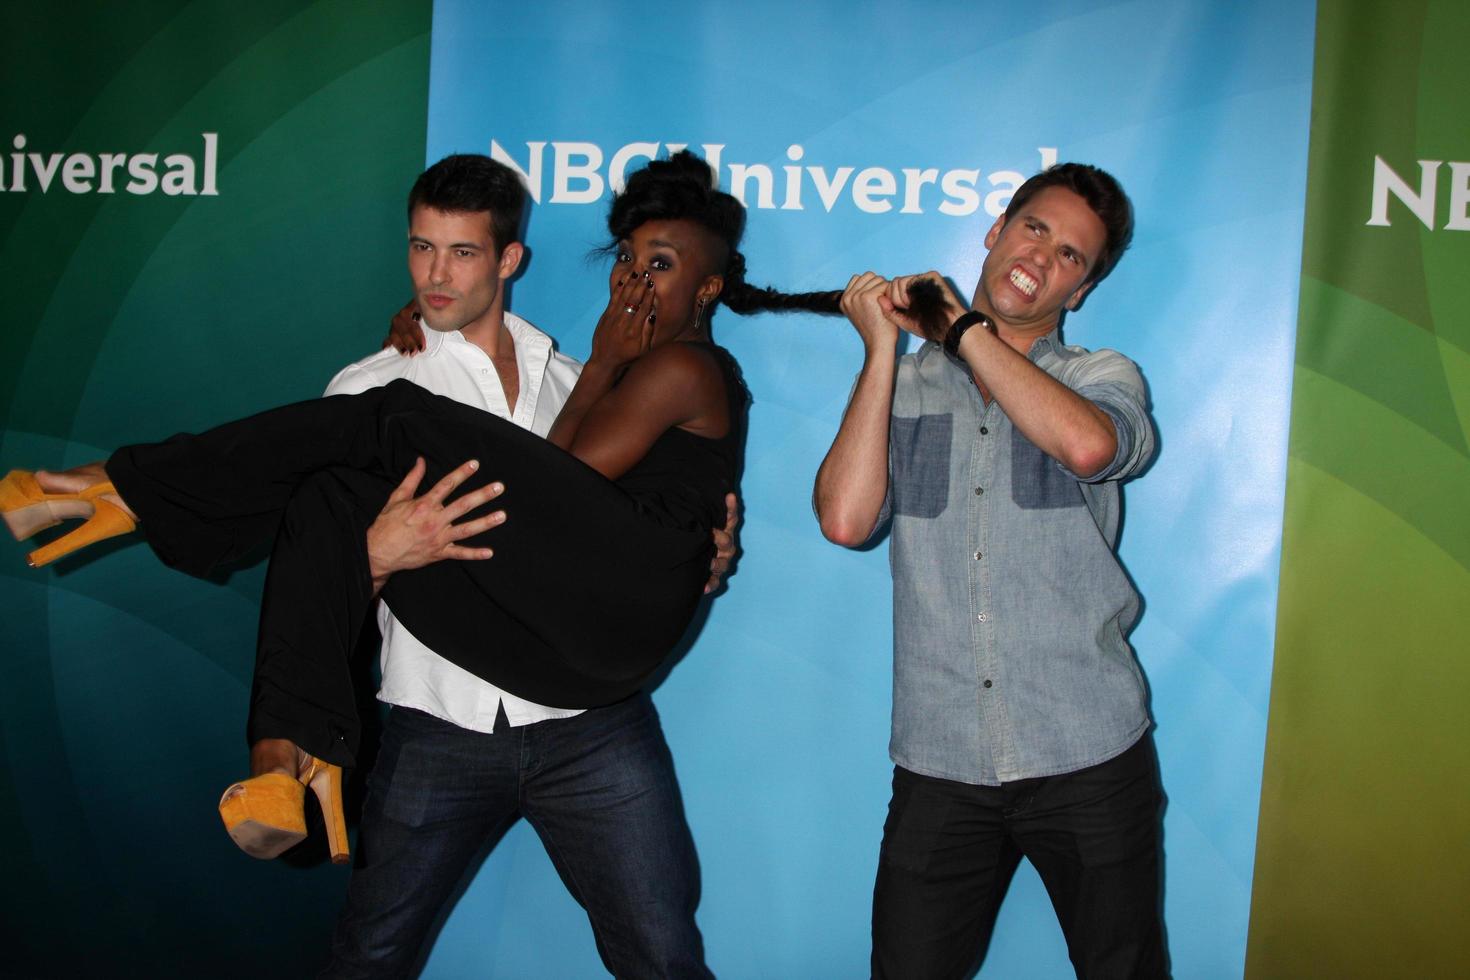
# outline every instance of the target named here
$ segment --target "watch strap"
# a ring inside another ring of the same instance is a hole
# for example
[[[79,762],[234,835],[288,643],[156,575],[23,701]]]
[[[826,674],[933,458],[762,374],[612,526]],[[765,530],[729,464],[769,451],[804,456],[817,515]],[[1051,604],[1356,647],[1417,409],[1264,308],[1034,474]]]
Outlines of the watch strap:
[[[942,342],[943,349],[952,357],[959,358],[959,345],[964,333],[977,324],[983,324],[993,335],[997,331],[993,321],[983,312],[976,310],[971,310],[957,318],[951,325]]]

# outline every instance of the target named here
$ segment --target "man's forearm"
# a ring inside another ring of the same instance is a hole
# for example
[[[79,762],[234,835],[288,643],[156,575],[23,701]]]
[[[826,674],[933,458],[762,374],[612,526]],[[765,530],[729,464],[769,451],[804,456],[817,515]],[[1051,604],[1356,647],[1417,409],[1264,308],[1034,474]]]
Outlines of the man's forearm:
[[[1079,477],[1088,478],[1103,470],[1113,459],[1117,450],[1117,435],[1112,419],[1095,404],[1063,385],[998,337],[985,330],[971,329],[963,335],[959,351],[979,383],[999,403],[1014,426],[1040,449]]]
[[[892,346],[869,351],[834,441],[818,472],[814,489],[814,505],[823,534],[831,541],[851,548],[864,543],[872,533],[887,494],[889,433],[897,353]]]

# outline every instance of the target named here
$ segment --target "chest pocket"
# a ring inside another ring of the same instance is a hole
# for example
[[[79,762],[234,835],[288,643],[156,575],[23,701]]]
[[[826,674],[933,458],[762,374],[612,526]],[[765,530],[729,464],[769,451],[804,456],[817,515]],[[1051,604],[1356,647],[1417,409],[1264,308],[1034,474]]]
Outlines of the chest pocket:
[[[1012,495],[1015,504],[1022,509],[1053,509],[1086,506],[1076,479],[1061,470],[1054,460],[1048,456],[1018,431],[1013,431],[1011,441],[1011,472]]]
[[[890,444],[892,475],[891,484],[894,515],[934,519],[946,509],[948,499],[953,417],[947,414],[906,418],[894,417],[891,421]]]

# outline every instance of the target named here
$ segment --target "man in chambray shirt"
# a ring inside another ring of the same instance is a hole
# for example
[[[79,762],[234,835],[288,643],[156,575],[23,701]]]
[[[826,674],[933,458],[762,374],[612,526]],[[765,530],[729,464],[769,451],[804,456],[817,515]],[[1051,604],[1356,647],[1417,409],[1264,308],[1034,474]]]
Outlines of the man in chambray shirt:
[[[987,255],[971,305],[962,304],[937,273],[888,280],[869,272],[852,278],[842,304],[865,343],[866,358],[836,438],[817,476],[814,500],[824,535],[843,546],[859,546],[890,523],[894,597],[893,793],[881,848],[873,911],[873,976],[906,978],[967,976],[984,952],[1003,896],[1021,857],[1029,858],[1049,891],[1079,978],[1167,976],[1160,908],[1160,792],[1142,675],[1126,638],[1139,614],[1139,597],[1116,556],[1121,482],[1146,468],[1155,450],[1146,389],[1135,364],[1112,350],[1091,352],[1060,342],[1059,322],[1115,264],[1132,234],[1131,206],[1115,179],[1094,167],[1061,163],[1024,183],[986,236]],[[929,340],[915,354],[896,357],[900,329]],[[942,309],[927,318],[919,314],[923,292],[939,287]]]

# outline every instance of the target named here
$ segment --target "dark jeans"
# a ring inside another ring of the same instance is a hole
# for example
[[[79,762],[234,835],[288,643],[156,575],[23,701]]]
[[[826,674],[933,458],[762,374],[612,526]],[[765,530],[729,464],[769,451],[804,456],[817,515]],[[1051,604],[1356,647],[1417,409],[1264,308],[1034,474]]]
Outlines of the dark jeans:
[[[1079,978],[1152,978],[1168,976],[1160,906],[1161,792],[1151,737],[1147,737],[1112,760],[1076,772],[988,787],[924,776],[896,767],[874,894],[872,971],[875,978],[941,978],[969,976],[988,944],[999,907],[1021,857],[1029,858],[1047,888],[1066,939],[1070,958]]]
[[[645,693],[574,717],[514,728],[499,724],[494,735],[468,731],[418,711],[396,707],[389,714],[379,756],[370,778],[358,845],[358,860],[333,942],[328,977],[401,977],[409,974],[434,920],[479,851],[521,814],[533,825],[567,888],[587,912],[604,965],[617,977],[709,977],[694,916],[699,897],[698,865],[669,754],[654,707]]]

